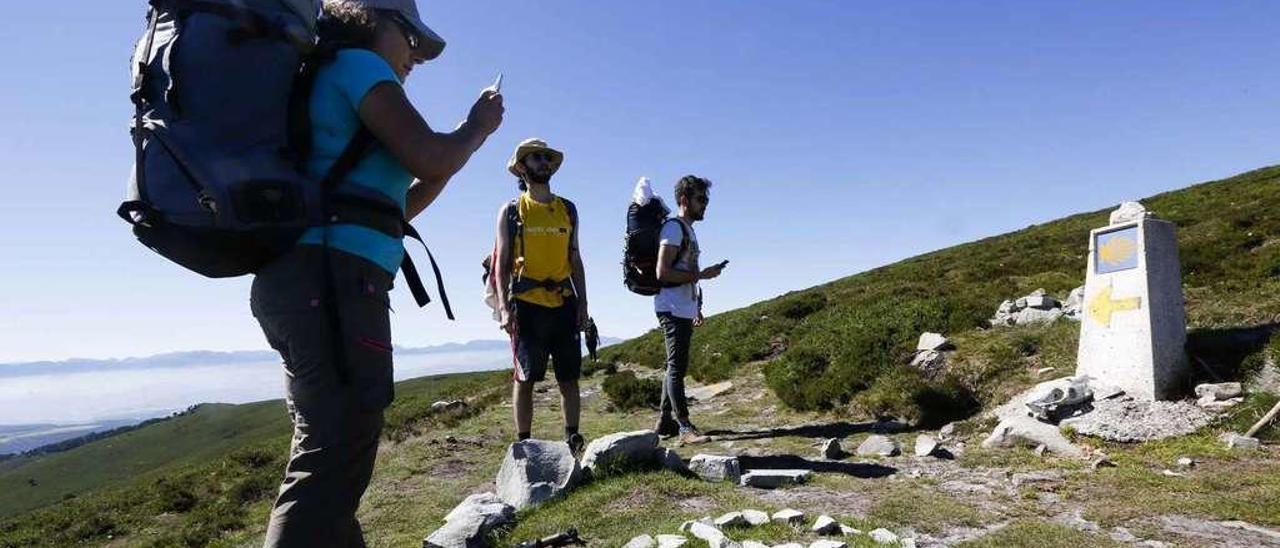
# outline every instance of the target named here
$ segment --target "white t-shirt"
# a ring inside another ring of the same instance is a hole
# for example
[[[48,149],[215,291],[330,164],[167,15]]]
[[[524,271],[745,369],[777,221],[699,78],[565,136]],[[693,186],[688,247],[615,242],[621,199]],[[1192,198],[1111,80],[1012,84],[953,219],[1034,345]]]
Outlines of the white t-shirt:
[[[681,286],[662,288],[654,298],[655,313],[669,313],[679,318],[694,319],[698,313],[697,283],[693,282]],[[689,272],[699,272],[698,262],[700,251],[695,231],[690,225],[685,225],[690,241],[684,254],[676,259],[675,270]],[[660,236],[660,246],[680,247],[684,239],[684,232],[681,228],[682,221],[673,218],[664,223]]]

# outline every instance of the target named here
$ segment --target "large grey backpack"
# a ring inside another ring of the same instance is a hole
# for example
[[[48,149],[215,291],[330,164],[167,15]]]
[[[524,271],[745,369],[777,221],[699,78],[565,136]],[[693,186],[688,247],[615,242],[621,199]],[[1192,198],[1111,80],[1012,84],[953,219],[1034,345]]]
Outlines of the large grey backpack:
[[[182,266],[208,277],[231,277],[252,273],[292,248],[306,228],[330,222],[359,223],[396,237],[420,238],[393,202],[358,185],[340,184],[375,142],[367,130],[360,130],[322,182],[308,178],[300,169],[309,147],[305,104],[311,87],[303,64],[314,45],[320,0],[151,0],[147,28],[134,49],[132,99],[136,107],[133,129],[136,159],[126,198],[117,211],[144,245]],[[401,268],[419,306],[430,301],[407,252]],[[453,318],[434,258],[431,262],[447,313]]]

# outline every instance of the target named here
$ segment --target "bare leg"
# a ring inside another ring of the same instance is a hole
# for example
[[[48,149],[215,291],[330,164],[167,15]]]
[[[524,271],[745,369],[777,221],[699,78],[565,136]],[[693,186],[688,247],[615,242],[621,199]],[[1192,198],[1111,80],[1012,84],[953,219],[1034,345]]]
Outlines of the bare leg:
[[[531,432],[531,428],[533,408],[533,395],[534,383],[517,381],[513,383],[513,408],[514,420],[517,434],[522,433]]]
[[[580,394],[578,381],[559,382],[559,387],[561,395],[564,424],[567,428],[571,428],[575,429],[579,426],[580,412]]]

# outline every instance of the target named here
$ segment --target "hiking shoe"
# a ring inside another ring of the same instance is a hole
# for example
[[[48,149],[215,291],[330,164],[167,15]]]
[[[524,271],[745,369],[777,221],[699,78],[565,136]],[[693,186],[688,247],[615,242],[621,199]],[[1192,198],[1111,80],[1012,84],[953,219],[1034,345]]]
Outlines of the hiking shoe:
[[[567,438],[566,442],[572,454],[579,455],[584,451],[585,445],[585,440],[582,435],[578,433],[574,433]]]
[[[695,427],[681,427],[679,433],[679,442],[681,445],[690,444],[696,444],[705,443],[710,441],[710,437],[703,434]]]
[[[679,434],[679,424],[674,420],[668,417],[658,419],[653,429],[661,438],[668,438],[673,437]]]

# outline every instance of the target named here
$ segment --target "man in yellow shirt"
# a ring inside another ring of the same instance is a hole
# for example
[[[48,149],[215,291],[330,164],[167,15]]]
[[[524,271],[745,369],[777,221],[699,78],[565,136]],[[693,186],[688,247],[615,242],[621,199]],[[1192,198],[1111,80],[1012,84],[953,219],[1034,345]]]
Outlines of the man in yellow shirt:
[[[550,180],[563,161],[563,154],[537,139],[528,139],[519,144],[508,164],[509,171],[519,179],[521,195],[501,208],[497,218],[495,274],[500,326],[513,338],[513,412],[518,440],[528,439],[531,435],[533,386],[544,378],[550,357],[561,394],[566,442],[574,453],[580,453],[586,441],[578,431],[580,408],[579,380],[581,373],[581,333],[589,319],[584,269],[578,246],[578,215],[573,203],[550,192]]]

